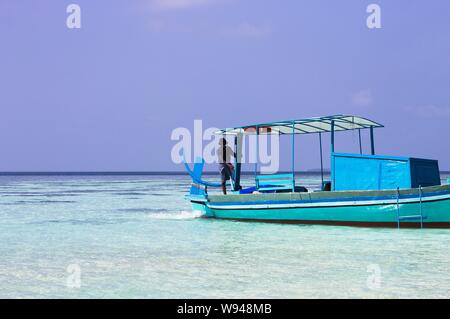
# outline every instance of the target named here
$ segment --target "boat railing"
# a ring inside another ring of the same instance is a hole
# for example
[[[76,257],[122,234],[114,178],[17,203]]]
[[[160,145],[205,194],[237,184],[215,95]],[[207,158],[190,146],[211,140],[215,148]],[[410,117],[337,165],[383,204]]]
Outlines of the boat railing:
[[[256,175],[256,187],[258,191],[266,191],[287,190],[291,189],[293,193],[295,190],[295,177],[293,173],[289,173],[285,174],[260,175]]]

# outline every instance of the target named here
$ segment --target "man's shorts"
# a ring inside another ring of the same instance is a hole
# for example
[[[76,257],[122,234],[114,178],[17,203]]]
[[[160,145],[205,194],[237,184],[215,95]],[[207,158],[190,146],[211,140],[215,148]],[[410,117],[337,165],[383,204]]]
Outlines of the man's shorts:
[[[226,164],[220,164],[219,169],[221,176],[221,181],[222,185],[225,185],[227,180],[229,180],[231,176],[231,174],[229,166]]]

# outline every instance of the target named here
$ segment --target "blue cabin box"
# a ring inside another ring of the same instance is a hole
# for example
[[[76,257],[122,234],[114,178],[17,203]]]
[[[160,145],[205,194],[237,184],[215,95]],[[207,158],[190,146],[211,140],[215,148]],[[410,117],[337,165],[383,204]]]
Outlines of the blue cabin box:
[[[375,190],[415,188],[439,185],[441,184],[438,161],[434,160],[403,157],[398,157],[371,155],[332,153],[331,176],[333,190]]]

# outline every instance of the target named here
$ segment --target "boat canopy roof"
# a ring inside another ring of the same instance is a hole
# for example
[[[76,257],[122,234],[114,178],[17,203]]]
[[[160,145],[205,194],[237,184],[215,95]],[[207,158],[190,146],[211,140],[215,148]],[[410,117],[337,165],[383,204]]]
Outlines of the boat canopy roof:
[[[231,128],[222,129],[214,133],[218,135],[243,133],[244,134],[256,134],[258,127],[259,134],[301,134],[324,133],[333,131],[333,127],[332,123],[334,123],[334,131],[342,131],[383,127],[383,125],[368,119],[362,117],[351,115],[331,115],[333,116],[317,117],[294,120],[290,120],[256,124]]]

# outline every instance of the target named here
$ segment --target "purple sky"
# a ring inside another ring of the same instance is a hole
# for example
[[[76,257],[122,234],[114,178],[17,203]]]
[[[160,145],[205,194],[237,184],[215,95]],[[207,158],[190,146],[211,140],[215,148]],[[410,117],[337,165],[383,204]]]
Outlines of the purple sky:
[[[170,151],[174,143],[170,139],[171,130],[179,126],[192,128],[194,119],[204,119],[204,126],[224,127],[259,122],[344,113],[361,115],[386,124],[386,129],[377,130],[377,154],[401,155],[439,159],[441,168],[450,170],[450,149],[448,140],[450,129],[450,2],[446,0],[398,0],[394,1],[334,0],[284,0],[137,0],[133,1],[91,0],[53,1],[0,0],[0,171],[79,171],[172,170],[183,169],[171,163]],[[318,167],[315,137],[296,140],[299,170]],[[82,10],[82,29],[70,31],[66,26],[66,6],[72,2],[80,5]],[[382,29],[371,30],[366,27],[366,6],[376,2],[382,7]],[[337,149],[346,148],[357,139],[355,134],[344,137],[337,136]]]

